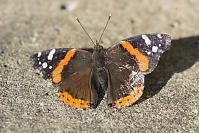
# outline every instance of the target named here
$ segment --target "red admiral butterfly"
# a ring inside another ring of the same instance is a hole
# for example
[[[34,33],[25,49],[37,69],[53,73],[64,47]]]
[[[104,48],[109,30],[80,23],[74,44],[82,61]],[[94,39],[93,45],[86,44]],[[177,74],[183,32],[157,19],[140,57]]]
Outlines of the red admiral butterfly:
[[[163,34],[146,34],[133,37],[125,39],[119,42],[107,49],[105,49],[101,46],[99,41],[94,44],[94,49],[93,53],[84,50],[69,48],[63,48],[47,50],[42,52],[39,52],[31,56],[33,63],[33,67],[40,70],[43,74],[43,78],[46,79],[52,78],[52,82],[59,85],[59,93],[60,99],[69,105],[78,108],[95,108],[97,104],[99,97],[99,93],[102,89],[107,91],[107,95],[108,99],[107,102],[109,107],[113,107],[118,108],[128,106],[132,104],[138,100],[141,96],[143,92],[144,88],[144,75],[148,74],[153,71],[157,64],[161,55],[170,47],[171,43],[171,39],[169,35]],[[85,31],[81,24],[77,18],[77,20]],[[107,27],[108,20],[104,29]],[[102,34],[100,38],[101,41]]]

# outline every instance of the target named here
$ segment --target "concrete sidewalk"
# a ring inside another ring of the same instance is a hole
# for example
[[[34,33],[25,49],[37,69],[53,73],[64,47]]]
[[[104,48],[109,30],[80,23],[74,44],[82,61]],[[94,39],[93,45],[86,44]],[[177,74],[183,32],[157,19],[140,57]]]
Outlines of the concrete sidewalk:
[[[60,1],[50,0],[46,1],[40,0],[0,0],[0,45],[0,132],[84,132],[199,132],[199,29],[199,5],[199,1],[195,0],[166,0],[126,0],[122,1],[108,0],[110,1],[103,0],[99,1],[93,0],[78,0]],[[50,80],[44,81],[40,73],[32,69],[29,61],[29,57],[36,52],[48,49],[65,47],[82,48],[90,48],[90,41],[74,18],[78,16],[85,27],[94,39],[98,39],[103,27],[110,12],[112,14],[112,18],[108,27],[102,39],[104,47],[108,47],[117,42],[125,38],[139,34],[152,33],[166,33],[172,36],[172,48],[162,56],[158,66],[155,71],[146,76],[144,93],[140,100],[130,107],[117,110],[108,108],[106,102],[106,95],[97,109],[83,110],[75,109],[67,106],[58,99],[57,88],[52,86]]]

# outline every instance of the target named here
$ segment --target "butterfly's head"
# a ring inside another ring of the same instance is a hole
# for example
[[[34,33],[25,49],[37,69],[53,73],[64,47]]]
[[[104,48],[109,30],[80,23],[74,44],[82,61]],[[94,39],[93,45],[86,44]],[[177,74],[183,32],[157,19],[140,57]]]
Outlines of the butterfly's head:
[[[98,52],[104,51],[102,50],[104,49],[102,45],[100,45],[96,40],[96,45],[94,46],[94,50]]]

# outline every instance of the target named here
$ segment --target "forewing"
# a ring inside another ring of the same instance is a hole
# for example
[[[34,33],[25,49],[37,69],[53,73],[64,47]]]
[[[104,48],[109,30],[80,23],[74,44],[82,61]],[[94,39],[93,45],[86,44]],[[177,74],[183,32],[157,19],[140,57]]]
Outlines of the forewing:
[[[60,48],[58,49],[52,49],[36,53],[31,56],[30,59],[34,69],[37,69],[41,71],[43,75],[44,80],[45,79],[49,79],[52,78],[52,74],[53,70],[57,67],[61,60],[62,60],[66,57],[67,53],[69,56],[69,52],[71,55],[71,59],[74,55],[72,51],[74,49],[70,48]]]
[[[166,50],[168,50],[171,44],[171,38],[166,34],[147,34],[143,35],[140,35],[133,37],[125,39],[119,43],[116,44],[111,47],[107,50],[107,54],[111,57],[113,52],[113,55],[116,51],[117,50],[127,51],[136,61],[137,66],[138,70],[144,74],[148,74],[148,73],[152,72],[157,65],[160,57]]]

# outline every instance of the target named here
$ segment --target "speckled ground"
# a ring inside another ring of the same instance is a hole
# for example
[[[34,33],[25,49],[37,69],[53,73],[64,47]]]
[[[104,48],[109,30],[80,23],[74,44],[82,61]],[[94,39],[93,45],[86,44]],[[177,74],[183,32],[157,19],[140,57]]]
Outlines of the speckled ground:
[[[199,37],[199,0],[194,0],[127,0],[120,1],[118,0],[62,0],[58,1],[52,0],[45,1],[41,0],[0,0],[0,45],[0,132],[4,133],[7,132],[199,132]],[[94,39],[98,38],[109,14],[112,13],[112,18],[108,27],[103,37],[103,43],[104,47],[109,47],[114,43],[131,36],[139,34],[150,33],[166,33],[172,36],[172,46],[170,50],[163,55],[155,71],[146,76],[144,96],[131,107],[125,108],[118,110],[108,108],[106,104],[106,96],[102,101],[97,109],[85,110],[87,111],[72,108],[67,106],[58,99],[57,94],[57,88],[52,86],[50,80],[46,81],[42,79],[42,75],[32,69],[29,60],[29,56],[36,52],[52,48],[66,47],[83,48],[89,48],[90,41],[74,18],[78,16],[88,31]]]

